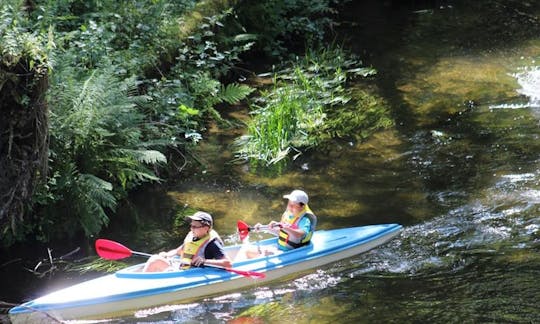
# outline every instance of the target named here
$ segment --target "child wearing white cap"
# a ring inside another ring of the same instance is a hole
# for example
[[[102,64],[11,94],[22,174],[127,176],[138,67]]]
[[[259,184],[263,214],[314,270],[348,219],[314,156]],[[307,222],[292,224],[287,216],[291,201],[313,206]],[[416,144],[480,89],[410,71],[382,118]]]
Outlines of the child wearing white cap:
[[[267,225],[270,232],[279,237],[278,244],[278,249],[285,251],[301,247],[309,244],[317,223],[317,219],[315,215],[308,206],[309,197],[304,191],[297,189],[282,197],[288,200],[287,207],[279,222],[272,221]],[[260,224],[255,224],[255,230],[264,226]]]

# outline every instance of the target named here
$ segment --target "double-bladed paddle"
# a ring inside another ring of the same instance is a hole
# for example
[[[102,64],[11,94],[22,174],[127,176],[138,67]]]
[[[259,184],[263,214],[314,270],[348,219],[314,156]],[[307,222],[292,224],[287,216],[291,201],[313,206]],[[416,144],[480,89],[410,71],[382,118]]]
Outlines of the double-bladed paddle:
[[[129,257],[133,255],[137,255],[147,257],[151,257],[151,254],[133,251],[120,243],[113,241],[105,239],[98,239],[95,243],[95,247],[97,252],[99,256],[105,259],[112,260],[117,260]],[[267,276],[263,273],[252,271],[246,271],[230,268],[204,264],[206,265],[203,266],[213,268],[220,269],[247,277],[262,279]]]

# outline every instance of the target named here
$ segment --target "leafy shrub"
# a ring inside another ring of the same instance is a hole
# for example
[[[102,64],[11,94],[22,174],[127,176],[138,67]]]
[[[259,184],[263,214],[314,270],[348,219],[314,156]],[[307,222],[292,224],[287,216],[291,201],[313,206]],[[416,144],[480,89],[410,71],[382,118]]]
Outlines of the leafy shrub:
[[[265,1],[241,1],[236,8],[240,22],[246,29],[250,33],[257,35],[256,48],[271,57],[282,57],[294,50],[302,52],[306,48],[316,47],[321,44],[326,35],[327,31],[331,29],[333,22],[332,15],[336,13],[332,8],[334,0],[267,0]]]
[[[44,241],[82,231],[87,235],[97,233],[107,223],[119,200],[126,196],[128,191],[143,182],[159,180],[153,168],[167,160],[158,149],[165,152],[165,147],[185,147],[202,139],[201,133],[208,118],[221,119],[214,106],[222,102],[235,103],[250,94],[252,89],[244,85],[234,84],[224,85],[217,79],[224,76],[238,59],[238,55],[249,48],[249,36],[233,37],[221,32],[223,28],[221,20],[231,16],[230,11],[204,19],[204,23],[197,27],[187,39],[178,39],[178,18],[193,1],[177,2],[156,0],[151,3],[144,1],[109,1],[90,3],[81,15],[68,23],[52,19],[60,25],[57,36],[59,49],[54,56],[55,68],[49,96],[51,108],[51,138],[50,175],[35,197],[37,219],[35,228],[39,239]],[[49,4],[66,18],[75,7],[63,2]],[[156,79],[146,79],[149,70],[167,73]],[[158,70],[168,61],[172,66],[164,70]],[[125,79],[126,75],[134,73],[139,76]],[[179,54],[174,58],[168,56],[175,52]]]
[[[143,116],[137,109],[137,103],[144,99],[137,95],[137,89],[134,80],[119,80],[108,70],[95,70],[84,79],[73,78],[74,74],[66,70],[59,70],[49,97],[49,102],[53,108],[51,112],[50,167],[52,175],[36,197],[38,207],[47,216],[38,222],[40,239],[47,240],[58,235],[73,234],[83,229],[86,235],[97,233],[108,221],[108,211],[113,211],[119,198],[125,197],[127,191],[142,182],[159,180],[150,166],[166,162],[165,156],[143,140],[140,126],[143,122]]]
[[[199,26],[193,29],[191,34],[184,43],[180,46],[178,54],[168,76],[157,79],[153,79],[145,82],[150,101],[146,106],[149,117],[164,127],[154,127],[158,134],[168,134],[167,138],[176,138],[182,133],[187,139],[195,142],[202,138],[201,132],[204,128],[204,121],[209,118],[219,121],[223,121],[215,106],[221,103],[235,104],[245,98],[254,90],[247,86],[234,83],[224,85],[221,81],[239,60],[239,55],[251,48],[250,35],[238,34],[231,36],[222,30],[224,25],[222,21],[228,19],[232,14],[229,9],[220,14],[204,18]]]
[[[87,236],[96,233],[104,226],[119,200],[126,196],[128,191],[141,183],[159,180],[155,169],[165,161],[165,146],[185,149],[202,138],[202,132],[209,119],[223,121],[217,108],[221,103],[233,104],[247,97],[254,90],[247,86],[232,82],[231,75],[243,54],[252,49],[257,38],[269,53],[275,50],[282,54],[285,47],[296,44],[307,44],[321,40],[331,20],[324,16],[332,12],[329,1],[288,1],[240,2],[240,17],[229,9],[229,1],[161,0],[84,1],[80,0],[37,1],[7,0],[12,6],[3,6],[0,24],[2,58],[4,62],[22,57],[27,66],[53,70],[48,99],[50,110],[50,136],[42,136],[43,142],[50,139],[49,164],[44,163],[43,180],[33,198],[35,205],[24,222],[27,230],[36,232],[40,240],[47,240],[83,231]],[[297,123],[284,128],[290,135],[290,148],[317,142],[315,132],[325,115],[322,106],[310,97],[329,91],[324,82],[310,80],[312,72],[299,68],[284,72],[280,83],[286,84],[287,74],[298,79],[294,87],[275,91],[290,92],[285,101],[269,93],[267,100],[284,111],[291,105],[290,115],[298,116]],[[200,12],[189,13],[191,9],[205,7],[215,6],[205,18],[189,20]],[[34,43],[47,44],[50,52],[45,65],[40,64],[43,58]],[[250,11],[261,14],[247,17],[252,25],[245,30],[240,19]],[[32,26],[35,33],[11,33],[21,27],[22,22]],[[27,106],[32,102],[27,92],[15,98]],[[16,28],[4,34],[9,23]],[[251,28],[260,35],[246,33]],[[268,19],[266,26],[260,19]],[[309,110],[301,114],[300,108]]]

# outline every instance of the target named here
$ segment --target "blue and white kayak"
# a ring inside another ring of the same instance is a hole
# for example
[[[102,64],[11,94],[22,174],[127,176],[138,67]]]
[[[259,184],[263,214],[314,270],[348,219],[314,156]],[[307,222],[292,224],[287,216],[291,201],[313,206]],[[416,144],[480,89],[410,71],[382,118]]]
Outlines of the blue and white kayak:
[[[315,232],[309,245],[291,251],[250,259],[240,258],[245,245],[227,246],[226,251],[233,261],[233,268],[244,271],[256,271],[266,274],[264,279],[253,279],[221,269],[206,267],[158,273],[147,273],[141,272],[143,264],[128,267],[117,272],[84,282],[53,292],[10,309],[9,316],[13,323],[25,323],[46,322],[51,320],[92,319],[114,317],[125,315],[134,310],[172,303],[179,303],[258,285],[290,275],[302,272],[357,255],[385,243],[400,233],[402,226],[398,224],[382,224],[331,230],[320,230]],[[256,243],[262,249],[277,245],[277,238],[270,238]]]

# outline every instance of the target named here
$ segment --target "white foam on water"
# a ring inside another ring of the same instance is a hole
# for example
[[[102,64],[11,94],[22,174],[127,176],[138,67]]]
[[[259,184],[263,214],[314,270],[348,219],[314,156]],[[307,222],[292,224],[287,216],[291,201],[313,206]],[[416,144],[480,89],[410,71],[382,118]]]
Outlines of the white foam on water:
[[[540,104],[536,105],[534,105],[530,103],[525,103],[527,104],[505,104],[491,105],[490,104],[489,109],[519,109],[536,108],[540,108]]]
[[[502,175],[501,177],[513,183],[525,181],[530,181],[535,179],[536,175],[533,173],[525,173],[521,174],[512,174]]]
[[[528,103],[508,103],[492,105],[489,106],[490,109],[515,109],[540,108],[540,66],[536,66],[534,67],[526,67],[519,69],[522,71],[515,73],[511,74],[517,81],[520,86],[520,88],[516,91],[520,94],[528,98]]]
[[[526,68],[523,72],[516,73],[513,75],[517,80],[518,84],[522,87],[517,91],[521,94],[527,96],[532,104],[539,105],[540,103],[540,67]]]

